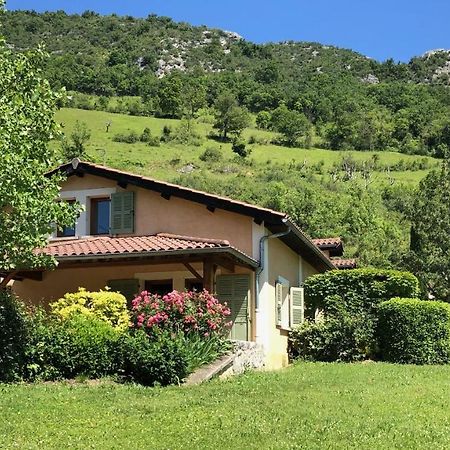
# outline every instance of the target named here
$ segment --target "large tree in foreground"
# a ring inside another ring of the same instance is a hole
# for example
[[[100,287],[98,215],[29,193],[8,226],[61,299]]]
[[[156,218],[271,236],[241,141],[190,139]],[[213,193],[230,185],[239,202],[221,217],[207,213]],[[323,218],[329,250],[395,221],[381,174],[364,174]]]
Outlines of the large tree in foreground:
[[[51,267],[56,262],[51,258],[36,254],[35,249],[45,246],[52,229],[56,223],[60,226],[69,225],[74,222],[77,208],[63,202],[57,202],[61,178],[60,174],[49,177],[45,175],[57,162],[57,148],[48,146],[49,141],[59,133],[54,118],[59,94],[52,92],[47,81],[41,78],[41,68],[45,55],[41,49],[24,54],[11,52],[0,37],[0,273],[0,289],[4,288],[9,280],[17,271]],[[4,1],[0,0],[0,19],[4,9]]]
[[[434,297],[441,300],[450,301],[450,160],[448,156],[444,161],[440,172],[433,171],[421,182],[411,214],[412,227],[411,232],[411,250],[407,257],[407,264],[412,271],[416,273],[426,291]]]

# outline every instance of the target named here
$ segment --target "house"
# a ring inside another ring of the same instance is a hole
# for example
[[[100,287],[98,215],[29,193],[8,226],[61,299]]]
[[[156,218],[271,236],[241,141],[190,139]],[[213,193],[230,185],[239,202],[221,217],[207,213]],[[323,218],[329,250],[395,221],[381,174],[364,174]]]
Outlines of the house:
[[[288,363],[287,344],[289,329],[303,321],[303,296],[302,283],[308,276],[336,268],[330,257],[337,253],[320,248],[297,227],[288,216],[283,213],[176,185],[86,162],[76,160],[54,169],[68,176],[61,187],[60,198],[68,202],[77,201],[85,207],[74,226],[65,228],[52,237],[44,252],[53,255],[59,263],[57,270],[19,273],[12,287],[21,298],[36,303],[49,302],[81,287],[91,290],[98,290],[107,286],[123,293],[130,301],[141,289],[161,294],[174,290],[206,289],[215,293],[221,301],[226,301],[231,308],[231,338],[259,342],[264,350],[267,368],[278,368]]]

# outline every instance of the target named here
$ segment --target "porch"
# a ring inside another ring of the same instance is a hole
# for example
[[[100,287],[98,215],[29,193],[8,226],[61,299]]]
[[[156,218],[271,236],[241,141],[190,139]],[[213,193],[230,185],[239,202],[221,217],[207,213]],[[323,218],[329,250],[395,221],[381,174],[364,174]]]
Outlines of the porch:
[[[130,304],[135,295],[143,290],[162,295],[172,291],[195,290],[205,289],[216,294],[220,301],[227,302],[231,310],[231,339],[255,340],[254,294],[256,261],[230,245],[228,241],[197,238],[164,234],[149,236],[115,237],[105,236],[53,241],[44,249],[45,253],[55,256],[58,262],[58,268],[53,271],[22,272],[16,274],[13,289],[20,297],[33,303],[45,305],[69,292],[74,292],[80,287],[95,291],[109,286],[112,290],[121,292]]]

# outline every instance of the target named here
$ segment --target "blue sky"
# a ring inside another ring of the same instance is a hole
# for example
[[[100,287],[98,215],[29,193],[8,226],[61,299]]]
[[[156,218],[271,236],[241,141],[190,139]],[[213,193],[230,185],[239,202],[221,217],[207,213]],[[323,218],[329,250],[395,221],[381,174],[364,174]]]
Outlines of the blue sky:
[[[69,1],[53,0],[9,0],[6,5],[10,9],[32,9],[39,11],[62,9],[69,13],[78,13],[88,9],[104,14],[114,13],[145,17],[151,13],[168,16],[178,21],[184,21],[197,25],[207,25],[237,32],[249,40],[256,42],[291,40],[315,41],[353,49],[371,57],[381,60],[391,57],[396,60],[407,61],[413,56],[421,54],[430,49],[441,48],[450,48],[450,27],[448,23],[450,16],[450,0],[263,0],[150,0],[146,1],[132,0],[123,2],[86,0]]]

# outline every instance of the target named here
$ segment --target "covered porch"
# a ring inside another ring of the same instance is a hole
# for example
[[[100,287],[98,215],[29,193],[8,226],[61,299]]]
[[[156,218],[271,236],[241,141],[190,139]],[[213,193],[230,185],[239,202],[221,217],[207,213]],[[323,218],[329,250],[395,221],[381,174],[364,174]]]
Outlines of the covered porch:
[[[231,310],[231,338],[242,340],[255,340],[254,294],[256,261],[236,248],[232,247],[228,241],[163,234],[148,236],[113,237],[107,236],[54,240],[43,251],[55,257],[58,262],[58,269],[51,271],[24,272],[16,274],[13,289],[20,297],[33,303],[45,305],[69,292],[73,292],[82,287],[93,291],[103,289],[107,286],[122,293],[130,304],[135,295],[144,290],[162,295],[175,290],[200,290],[205,289],[216,294],[220,301],[227,302]]]

